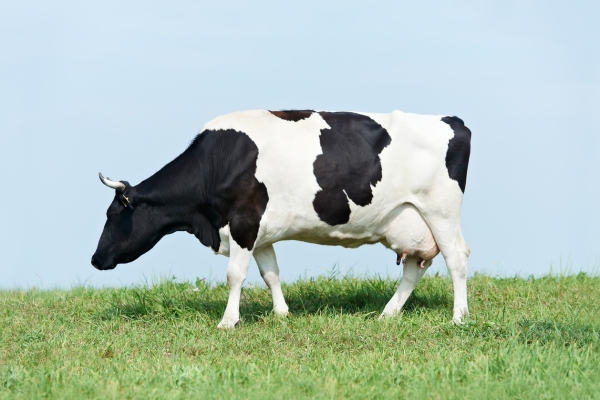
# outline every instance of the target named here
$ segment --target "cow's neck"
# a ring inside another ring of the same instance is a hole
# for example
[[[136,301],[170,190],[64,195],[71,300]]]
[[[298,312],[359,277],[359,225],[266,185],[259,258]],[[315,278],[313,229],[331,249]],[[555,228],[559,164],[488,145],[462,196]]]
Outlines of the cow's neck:
[[[205,201],[206,192],[203,187],[202,174],[204,168],[202,158],[192,149],[188,148],[187,150],[150,177],[135,187],[141,201],[152,207],[156,207],[172,225],[181,225],[177,230],[189,230],[186,224],[190,217]]]
[[[220,244],[219,228],[223,227],[227,220],[226,211],[220,205],[222,194],[217,193],[223,176],[231,175],[227,166],[210,148],[205,151],[203,143],[199,136],[187,150],[152,176],[141,183],[136,188],[140,194],[140,200],[145,201],[150,207],[156,207],[154,214],[164,219],[165,225],[161,231],[161,236],[178,231],[185,231],[195,235],[202,244],[211,247],[214,251],[218,251]]]

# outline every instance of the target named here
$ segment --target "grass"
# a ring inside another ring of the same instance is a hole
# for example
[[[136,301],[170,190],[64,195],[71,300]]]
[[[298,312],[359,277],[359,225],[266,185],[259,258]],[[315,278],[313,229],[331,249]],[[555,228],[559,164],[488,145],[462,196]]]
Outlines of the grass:
[[[469,298],[472,315],[463,326],[451,326],[452,285],[447,277],[425,277],[409,300],[402,316],[382,322],[376,319],[397,286],[395,281],[376,278],[332,277],[300,281],[283,287],[292,315],[281,319],[271,313],[270,293],[260,286],[243,289],[241,327],[229,332],[216,330],[227,300],[227,288],[223,285],[208,285],[199,280],[194,284],[165,280],[157,284],[138,288],[98,289],[79,287],[68,290],[0,291],[0,398],[382,398],[600,398],[600,278],[582,274],[570,276],[550,276],[538,279],[474,277],[469,280]]]

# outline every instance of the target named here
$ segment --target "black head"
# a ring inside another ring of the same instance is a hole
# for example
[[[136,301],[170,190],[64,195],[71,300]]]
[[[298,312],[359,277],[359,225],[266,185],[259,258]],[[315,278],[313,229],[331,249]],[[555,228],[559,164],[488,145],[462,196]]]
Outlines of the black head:
[[[128,263],[133,261],[152,248],[164,235],[161,231],[162,222],[158,216],[159,213],[153,212],[153,207],[142,199],[135,188],[125,181],[115,182],[100,176],[101,181],[106,185],[115,189],[115,195],[106,213],[107,219],[95,253],[92,257],[91,262],[94,267],[99,270],[105,270],[114,269],[117,264]]]

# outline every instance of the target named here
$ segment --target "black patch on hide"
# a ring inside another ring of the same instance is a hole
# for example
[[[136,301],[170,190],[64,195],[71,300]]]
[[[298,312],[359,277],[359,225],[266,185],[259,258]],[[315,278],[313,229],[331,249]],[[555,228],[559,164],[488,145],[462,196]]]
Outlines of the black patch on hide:
[[[269,111],[274,115],[284,120],[296,122],[310,117],[314,111],[310,110],[284,110],[280,111]]]
[[[321,189],[316,194],[313,203],[314,208],[321,220],[332,226],[347,223],[350,217],[350,209],[348,198],[361,207],[371,203],[373,196],[371,186],[375,186],[382,178],[382,169],[379,154],[391,141],[391,137],[384,128],[372,119],[366,116],[349,112],[318,112],[331,128],[321,130],[320,141],[323,153],[318,156],[313,164],[314,174]]]
[[[198,171],[197,177],[202,181],[197,184],[205,190],[201,197],[205,200],[198,207],[198,229],[194,232],[203,244],[208,245],[217,251],[220,243],[219,229],[229,224],[231,237],[243,248],[251,250],[257,238],[261,219],[265,211],[269,199],[266,187],[263,183],[259,182],[255,176],[258,153],[258,147],[245,133],[230,129],[225,130],[207,130],[198,135],[190,147],[203,147],[198,156],[203,158],[202,171]],[[212,227],[212,233],[206,230]]]
[[[448,172],[450,178],[458,182],[460,188],[463,193],[465,191],[470,151],[471,132],[464,124],[463,120],[455,116],[450,117],[448,116],[440,119],[449,125],[454,132],[454,137],[449,140],[445,161]]]

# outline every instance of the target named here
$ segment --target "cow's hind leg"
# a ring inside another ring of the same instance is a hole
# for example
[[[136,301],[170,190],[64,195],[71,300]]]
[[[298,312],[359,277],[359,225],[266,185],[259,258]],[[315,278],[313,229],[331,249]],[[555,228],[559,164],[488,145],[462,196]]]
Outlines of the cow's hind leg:
[[[427,219],[438,246],[444,258],[453,283],[454,295],[453,322],[456,324],[461,324],[463,318],[469,314],[467,298],[467,261],[470,251],[468,246],[463,237],[458,219],[450,219],[433,215],[429,215]]]
[[[252,255],[252,251],[242,248],[232,239],[230,242],[230,253],[227,274],[227,280],[229,288],[229,298],[223,318],[216,328],[229,329],[234,328],[239,321],[240,317],[239,311],[239,307],[242,285],[246,278],[249,265]]]
[[[288,315],[288,307],[285,301],[282,291],[279,276],[279,270],[273,246],[270,244],[254,251],[254,256],[261,274],[265,282],[271,291],[273,300],[273,309],[276,315]]]
[[[416,257],[411,256],[405,259],[405,263],[403,269],[403,275],[397,290],[384,309],[380,317],[380,319],[387,317],[392,317],[398,315],[412,292],[432,262],[430,260],[425,263],[423,268],[419,267]]]
[[[461,234],[459,239],[454,244],[445,248],[441,244],[440,247],[453,282],[454,295],[453,322],[456,324],[461,324],[463,318],[469,315],[467,296],[467,259],[470,251]]]

